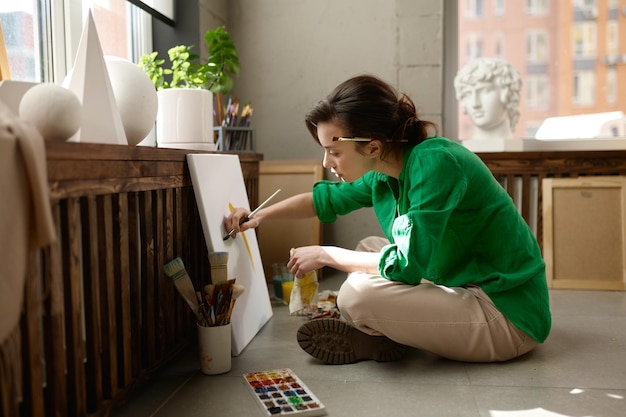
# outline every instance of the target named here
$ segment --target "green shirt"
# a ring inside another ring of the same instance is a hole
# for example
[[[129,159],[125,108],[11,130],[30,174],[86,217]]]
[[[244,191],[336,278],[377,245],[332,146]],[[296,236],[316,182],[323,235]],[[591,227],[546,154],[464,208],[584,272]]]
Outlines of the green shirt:
[[[405,151],[399,180],[378,172],[371,171],[352,183],[322,181],[314,185],[313,196],[315,210],[320,221],[327,223],[335,221],[338,215],[343,215],[362,207],[373,207],[382,229],[391,244],[382,249],[378,268],[381,275],[390,280],[416,285],[424,278],[437,284],[453,287],[479,285],[504,315],[513,323],[539,342],[543,342],[549,334],[551,322],[545,267],[538,244],[530,229],[517,210],[511,198],[485,165],[476,155],[459,144],[445,138],[435,136]]]

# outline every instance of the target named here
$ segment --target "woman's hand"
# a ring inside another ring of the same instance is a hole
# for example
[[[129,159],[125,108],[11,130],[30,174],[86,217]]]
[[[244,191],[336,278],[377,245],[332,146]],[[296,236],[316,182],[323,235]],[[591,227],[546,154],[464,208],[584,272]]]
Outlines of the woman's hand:
[[[380,258],[380,252],[366,252],[350,250],[333,246],[306,246],[291,250],[290,259],[287,266],[291,272],[297,277],[301,277],[307,272],[318,269],[325,266],[346,272],[352,272],[359,271],[372,274],[378,273],[378,265]]]
[[[246,220],[248,215],[249,215],[250,211],[244,208],[236,208],[223,220],[224,227],[227,233],[234,229],[235,231],[230,237],[235,238],[237,233],[239,233],[249,229],[258,227],[259,221],[256,216],[251,219]]]
[[[291,250],[290,257],[287,267],[291,272],[295,276],[299,278],[308,272],[319,269],[322,267],[327,265],[326,256],[327,254],[324,246],[308,246],[296,248]]]

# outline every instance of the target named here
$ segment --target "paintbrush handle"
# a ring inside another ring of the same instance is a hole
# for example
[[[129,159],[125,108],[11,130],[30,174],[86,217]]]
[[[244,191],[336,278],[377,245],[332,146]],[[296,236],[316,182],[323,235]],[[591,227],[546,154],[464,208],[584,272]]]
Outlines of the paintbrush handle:
[[[282,189],[278,189],[264,201],[254,210],[244,218],[240,221],[239,225],[240,225],[248,221],[260,210],[268,204],[281,190]],[[236,229],[232,229],[223,239],[225,241],[232,236]]]
[[[233,310],[236,300],[235,298],[231,299],[230,305],[228,311],[226,315],[226,320],[225,324],[226,324],[230,323]]]
[[[232,297],[232,287],[236,281],[233,279],[231,280],[225,281],[215,284],[215,290],[214,297],[215,301],[214,305],[215,311],[215,325],[221,325],[226,324],[225,320],[226,320],[228,311],[231,303]]]
[[[196,291],[196,294],[197,300],[199,304],[199,309],[200,315],[199,320],[200,324],[204,326],[208,326],[209,324],[209,320],[210,320],[206,306],[202,298],[202,295],[200,291]]]

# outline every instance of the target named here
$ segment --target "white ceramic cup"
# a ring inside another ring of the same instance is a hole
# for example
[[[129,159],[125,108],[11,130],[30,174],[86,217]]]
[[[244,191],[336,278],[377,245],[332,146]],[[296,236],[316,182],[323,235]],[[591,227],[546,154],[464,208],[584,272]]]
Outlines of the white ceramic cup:
[[[231,323],[220,326],[202,326],[198,325],[198,337],[200,365],[202,373],[209,375],[214,375],[229,372],[231,368]]]

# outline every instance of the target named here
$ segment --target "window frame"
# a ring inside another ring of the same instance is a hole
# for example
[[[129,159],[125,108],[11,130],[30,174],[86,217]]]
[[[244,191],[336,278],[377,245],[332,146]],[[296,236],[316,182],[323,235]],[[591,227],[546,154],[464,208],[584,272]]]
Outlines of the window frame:
[[[91,2],[87,0],[33,0],[33,7],[34,45],[33,51],[35,63],[35,78],[27,81],[41,82],[62,83],[73,66],[78,49],[88,11]],[[140,56],[152,51],[152,17],[148,14],[129,2],[125,1],[129,42],[128,48],[130,61],[137,62]]]

